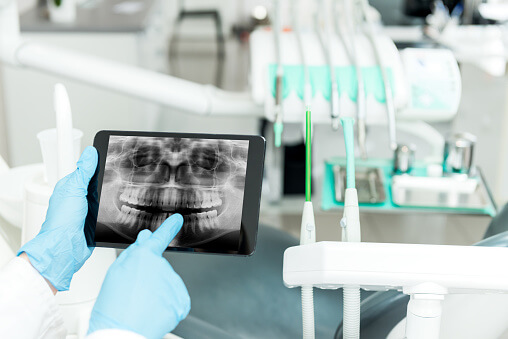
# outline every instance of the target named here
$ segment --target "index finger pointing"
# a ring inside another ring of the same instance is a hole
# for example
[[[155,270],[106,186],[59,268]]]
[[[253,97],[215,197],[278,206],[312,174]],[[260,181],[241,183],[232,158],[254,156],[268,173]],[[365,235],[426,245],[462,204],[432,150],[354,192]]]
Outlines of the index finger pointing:
[[[183,224],[183,218],[181,214],[174,214],[164,221],[161,225],[151,236],[145,243],[144,246],[148,246],[151,250],[158,254],[162,254],[169,244],[179,232]]]

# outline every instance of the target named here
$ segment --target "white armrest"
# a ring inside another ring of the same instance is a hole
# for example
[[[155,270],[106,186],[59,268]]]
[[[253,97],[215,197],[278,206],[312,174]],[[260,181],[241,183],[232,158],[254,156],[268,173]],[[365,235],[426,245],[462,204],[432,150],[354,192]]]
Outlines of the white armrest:
[[[330,289],[337,288],[347,285],[357,285],[366,289],[382,290],[387,289],[408,290],[413,287],[434,285],[443,288],[446,293],[461,293],[508,292],[508,270],[503,266],[508,260],[508,248],[464,246],[368,243],[319,242],[311,244],[288,248],[284,255],[283,279],[286,286],[291,287],[306,285]]]

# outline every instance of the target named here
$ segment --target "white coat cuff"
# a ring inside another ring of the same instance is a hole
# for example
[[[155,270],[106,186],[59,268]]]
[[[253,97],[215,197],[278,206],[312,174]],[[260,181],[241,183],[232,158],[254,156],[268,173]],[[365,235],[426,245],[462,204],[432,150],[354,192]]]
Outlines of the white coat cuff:
[[[0,298],[1,302],[0,309],[0,314],[2,314],[2,320],[7,325],[0,332],[17,333],[18,337],[59,338],[64,338],[66,332],[64,325],[63,318],[52,292],[46,281],[34,267],[27,261],[16,256],[6,265],[0,271]]]

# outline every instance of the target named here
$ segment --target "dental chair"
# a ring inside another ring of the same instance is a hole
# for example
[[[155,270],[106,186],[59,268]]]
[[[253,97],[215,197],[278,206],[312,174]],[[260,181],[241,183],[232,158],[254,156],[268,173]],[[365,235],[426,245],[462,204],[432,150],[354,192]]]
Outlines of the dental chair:
[[[283,254],[286,248],[297,245],[300,241],[287,233],[268,226],[260,225],[256,252],[250,257],[235,257],[207,254],[191,255],[177,252],[164,254],[184,281],[190,294],[192,307],[189,316],[175,329],[173,333],[187,339],[198,338],[216,339],[241,338],[296,338],[301,337],[302,322],[300,289],[289,289],[284,286],[282,278]],[[314,295],[316,322],[316,337],[321,338],[332,338],[341,319],[342,311],[342,294],[336,290],[316,290]],[[366,291],[365,296],[372,294]]]
[[[391,290],[387,291],[376,292],[363,299],[361,306],[361,314],[360,331],[362,339],[386,338],[395,326],[406,317],[407,309],[407,305],[409,301],[409,296],[397,291]],[[484,235],[484,239],[473,245],[475,246],[500,247],[508,247],[508,204],[506,204],[498,214],[491,221]],[[341,321],[334,337],[336,339],[342,338],[343,330]],[[499,269],[504,269],[501,265]]]
[[[262,224],[259,229],[257,249],[252,257],[233,257],[207,254],[193,255],[178,253],[166,253],[165,256],[184,280],[191,297],[192,308],[188,317],[172,332],[187,339],[198,338],[301,338],[301,302],[300,289],[288,289],[283,285],[282,276],[283,253],[286,248],[297,245],[299,240],[284,232]],[[397,291],[377,292],[362,291],[361,339],[386,338],[390,332],[406,315],[409,297]],[[335,290],[324,290],[314,289],[316,338],[342,338],[342,292]],[[487,238],[474,245],[481,246],[508,246],[508,205],[506,205],[490,224],[485,234]]]

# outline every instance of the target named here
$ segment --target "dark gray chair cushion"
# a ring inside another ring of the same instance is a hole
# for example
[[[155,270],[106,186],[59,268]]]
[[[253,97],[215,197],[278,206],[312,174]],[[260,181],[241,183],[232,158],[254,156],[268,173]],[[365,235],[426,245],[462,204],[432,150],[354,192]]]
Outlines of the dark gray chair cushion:
[[[302,336],[301,305],[300,288],[290,289],[284,286],[282,278],[283,254],[285,249],[298,244],[298,240],[284,232],[267,226],[260,226],[256,251],[252,257],[240,257],[217,255],[178,253],[164,254],[184,281],[189,291],[192,306],[190,315],[172,332],[187,339],[198,338],[297,338]],[[342,294],[340,290],[322,290],[314,289],[315,301],[316,338],[332,338],[342,317]]]

